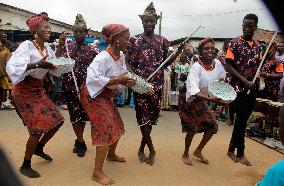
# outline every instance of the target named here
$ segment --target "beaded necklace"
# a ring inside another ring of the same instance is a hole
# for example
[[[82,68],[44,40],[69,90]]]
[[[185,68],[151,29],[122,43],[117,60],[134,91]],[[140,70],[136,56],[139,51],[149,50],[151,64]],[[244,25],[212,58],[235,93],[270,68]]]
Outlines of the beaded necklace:
[[[34,39],[33,41],[32,41],[35,46],[39,52],[42,57],[45,57],[44,53],[43,55],[43,50],[47,51],[46,52],[46,55],[48,55],[48,52],[47,47],[44,46],[44,48],[42,51],[40,47]]]
[[[104,50],[106,50],[114,60],[115,62],[116,60],[116,62],[120,60],[121,56],[119,55],[120,56],[115,56],[111,50],[110,47],[108,47]]]
[[[207,68],[209,67],[206,67],[204,63],[200,60],[199,59],[199,64],[207,71],[212,71],[214,68],[215,63],[214,61],[211,65],[210,63],[210,69]]]

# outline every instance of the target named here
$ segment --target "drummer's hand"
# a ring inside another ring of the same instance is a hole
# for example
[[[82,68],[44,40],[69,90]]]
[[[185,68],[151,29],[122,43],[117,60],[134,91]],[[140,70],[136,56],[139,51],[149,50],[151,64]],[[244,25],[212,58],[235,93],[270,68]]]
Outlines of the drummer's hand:
[[[130,87],[135,85],[136,84],[136,80],[133,79],[128,77],[127,74],[127,72],[124,73],[116,77],[117,80],[119,84],[126,85],[124,86]]]
[[[43,58],[38,62],[37,61],[38,67],[39,68],[53,70],[57,67],[51,63],[47,61],[46,60],[47,56],[46,56]]]
[[[248,80],[245,82],[245,86],[250,89],[252,87],[253,87],[254,84],[253,81],[248,81]]]
[[[60,35],[59,38],[59,45],[63,46],[64,44],[65,46],[65,43],[67,35],[64,30]]]
[[[155,93],[155,89],[154,88],[150,90],[147,94],[151,96],[153,96]]]

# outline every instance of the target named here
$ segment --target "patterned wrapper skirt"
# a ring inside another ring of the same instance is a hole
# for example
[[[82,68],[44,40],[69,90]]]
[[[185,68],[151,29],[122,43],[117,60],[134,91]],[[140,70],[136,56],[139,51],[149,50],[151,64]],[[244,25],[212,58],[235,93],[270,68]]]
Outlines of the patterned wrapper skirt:
[[[35,134],[40,135],[44,134],[60,125],[63,125],[64,119],[59,110],[57,109],[55,104],[45,95],[45,91],[42,85],[41,80],[33,78],[29,76],[21,82],[15,85],[12,91],[12,95],[17,113],[21,118],[25,126],[27,126],[28,130],[31,135]]]
[[[134,93],[134,98],[136,114],[137,122],[139,127],[145,125],[157,125],[158,120],[160,111],[162,95],[162,90],[158,91],[156,91],[155,95],[151,96],[146,94],[139,94],[135,92]]]
[[[199,98],[196,97],[193,101],[189,102],[186,101],[186,91],[180,91],[179,98],[179,106],[178,104],[179,111],[179,115],[181,120],[182,130],[183,133],[194,134],[204,132],[211,130],[213,130],[215,134],[218,130],[218,126],[212,112],[207,105],[207,104],[203,99]]]
[[[82,90],[81,98],[82,104],[86,111],[89,117],[91,125],[91,130],[92,144],[99,146],[108,146],[118,141],[125,131],[123,122],[115,104],[111,100],[113,94],[112,90],[105,88],[102,93],[95,98],[94,99],[90,98],[86,85]]]

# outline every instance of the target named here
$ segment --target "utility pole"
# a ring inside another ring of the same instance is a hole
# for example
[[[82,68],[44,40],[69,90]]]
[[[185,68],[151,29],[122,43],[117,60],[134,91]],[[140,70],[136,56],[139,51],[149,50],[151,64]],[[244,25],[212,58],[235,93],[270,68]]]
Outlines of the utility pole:
[[[161,35],[162,25],[161,26],[162,22],[162,10],[160,13],[159,26],[159,35]]]

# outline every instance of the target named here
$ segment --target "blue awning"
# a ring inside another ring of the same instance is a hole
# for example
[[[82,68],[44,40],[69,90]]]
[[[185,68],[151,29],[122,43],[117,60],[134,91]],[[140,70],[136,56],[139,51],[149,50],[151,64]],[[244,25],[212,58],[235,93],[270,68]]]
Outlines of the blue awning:
[[[100,51],[104,50],[107,46],[107,44],[106,44],[104,39],[102,38],[96,38],[90,37],[86,37],[85,40],[86,43],[92,43],[95,41],[93,40],[98,40],[100,43],[99,47]],[[75,40],[74,36],[68,36],[67,38],[74,40]]]

